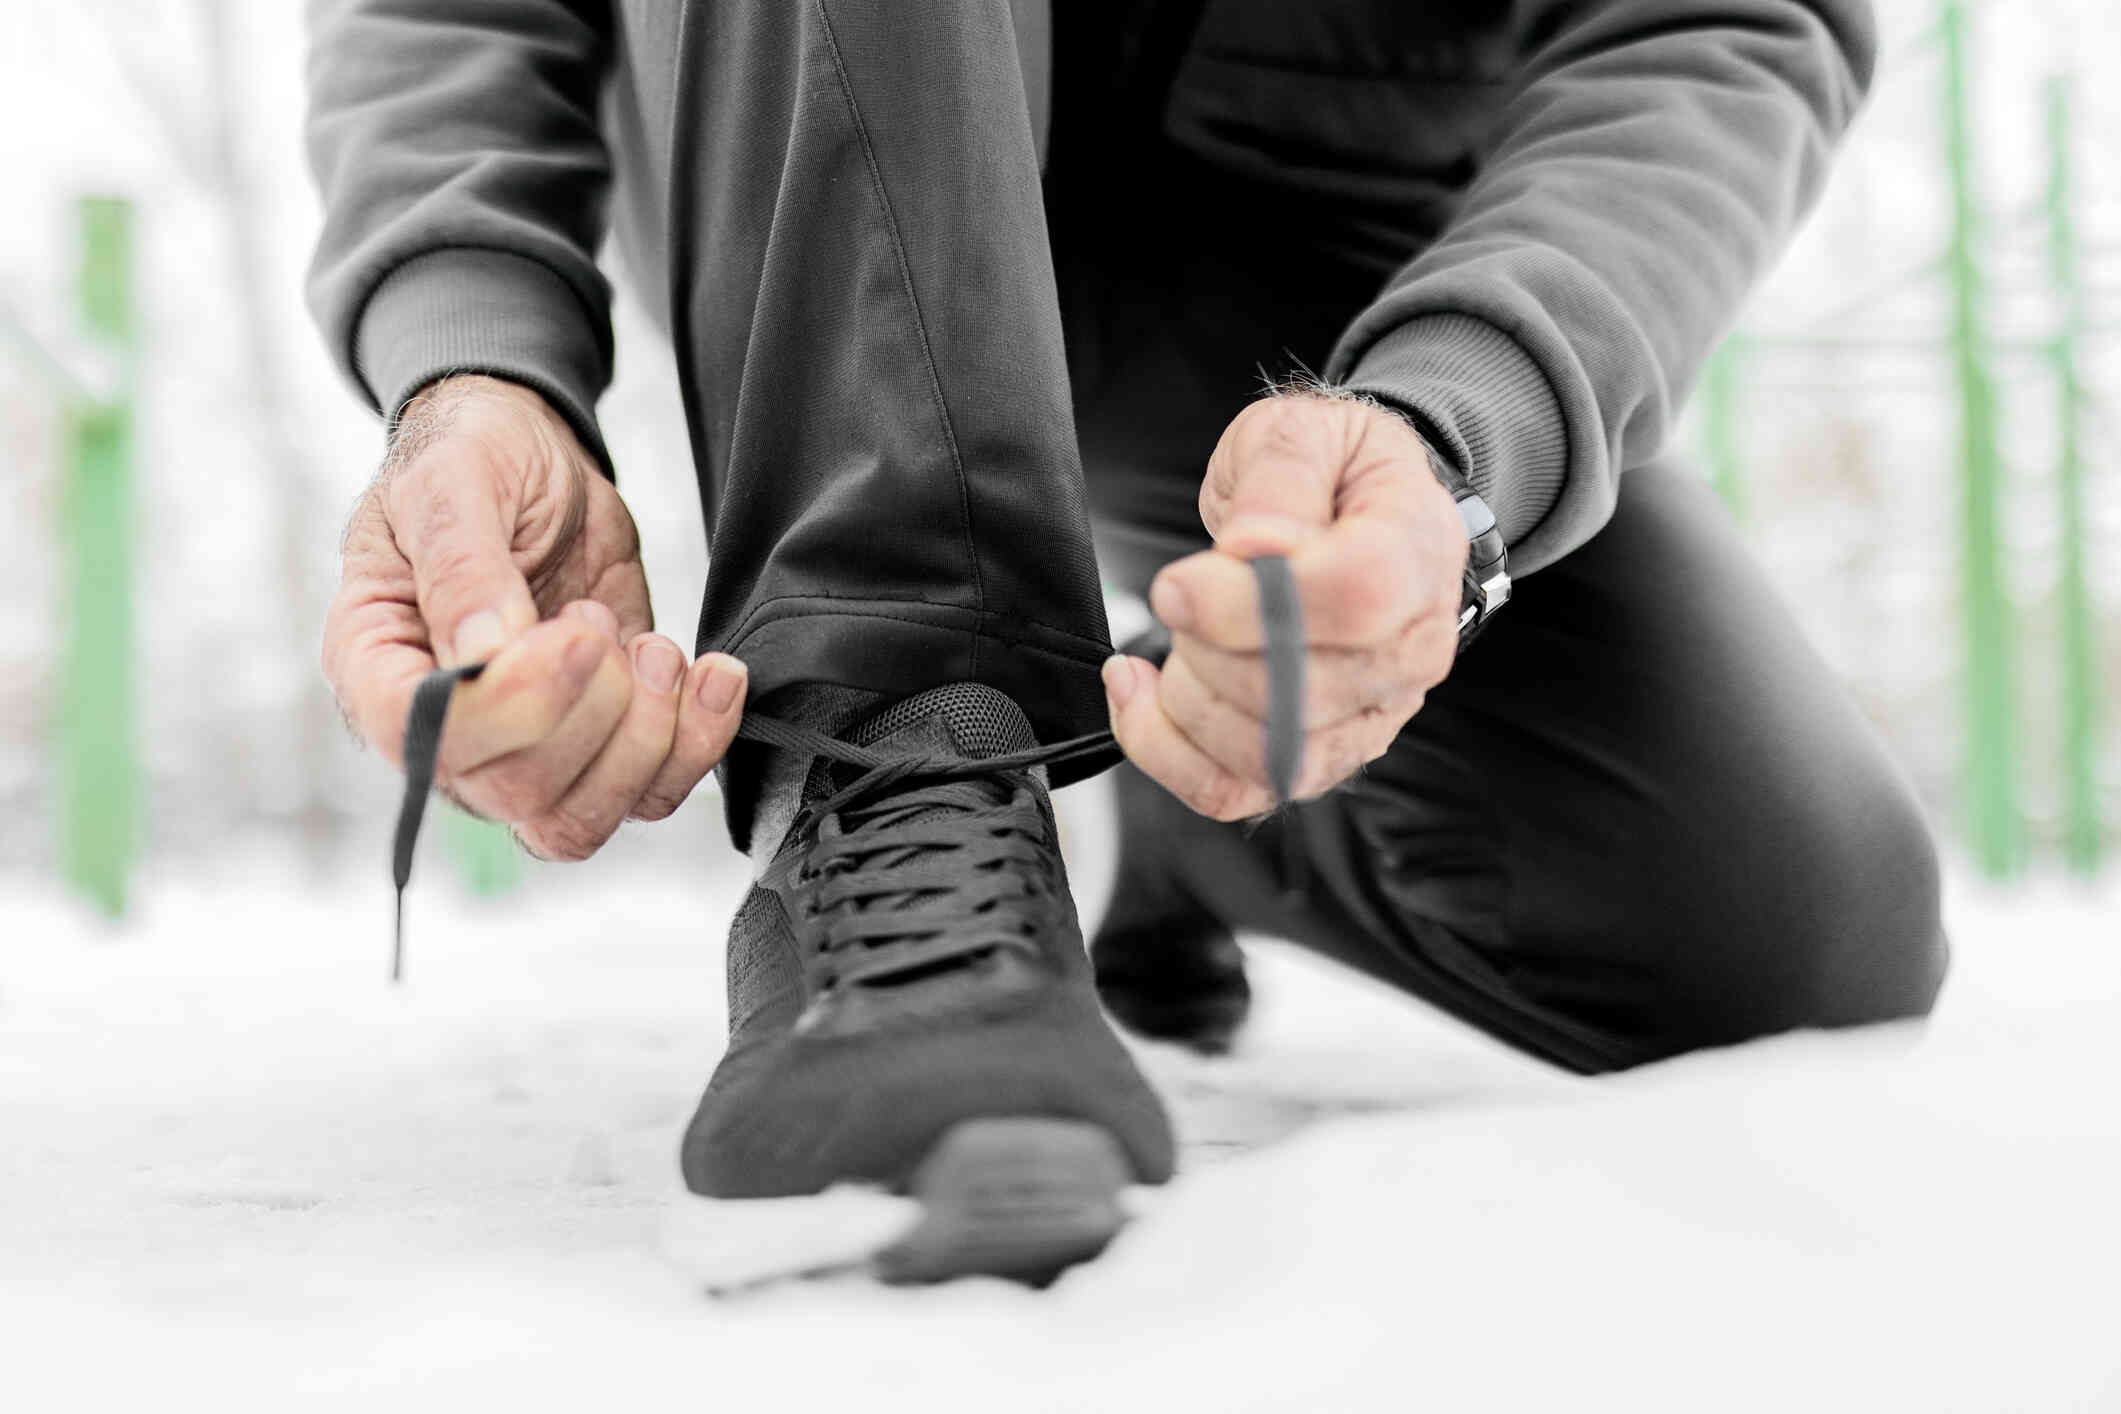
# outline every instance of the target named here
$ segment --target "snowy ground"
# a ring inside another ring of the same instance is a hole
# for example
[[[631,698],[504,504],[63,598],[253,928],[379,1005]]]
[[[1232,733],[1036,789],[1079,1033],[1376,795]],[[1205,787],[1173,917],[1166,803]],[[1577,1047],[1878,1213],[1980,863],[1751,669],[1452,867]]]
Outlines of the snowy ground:
[[[267,856],[151,887],[137,925],[110,934],[17,881],[0,900],[0,1404],[10,1408],[368,1407],[937,1409],[1649,1409],[2076,1410],[2121,1407],[2121,897],[2053,889],[1954,900],[1961,966],[1929,1033],[1784,1039],[1600,1083],[1561,1078],[1297,954],[1257,950],[1264,1011],[1241,1056],[1219,1065],[1152,1055],[1189,1143],[1189,1173],[1105,1258],[1040,1295],[985,1281],[914,1293],[833,1281],[714,1302],[687,1288],[659,1251],[676,1193],[673,1143],[720,1042],[719,940],[738,882],[721,869],[688,880],[602,860],[496,908],[458,897],[432,855],[414,898],[411,985],[382,986],[387,910],[380,849],[359,875],[306,882]]]

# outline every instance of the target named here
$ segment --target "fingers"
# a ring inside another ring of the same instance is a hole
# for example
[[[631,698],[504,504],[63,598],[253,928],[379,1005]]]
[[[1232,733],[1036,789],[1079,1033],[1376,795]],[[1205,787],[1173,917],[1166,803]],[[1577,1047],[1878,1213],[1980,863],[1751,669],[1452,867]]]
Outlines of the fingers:
[[[432,458],[449,458],[449,466],[423,461],[391,478],[384,491],[389,525],[400,551],[412,569],[418,606],[429,629],[436,658],[445,666],[488,659],[539,619],[531,588],[512,558],[517,509],[506,503],[507,479],[487,467],[461,464],[478,459],[481,453],[459,449],[429,453]]]
[[[1265,727],[1260,717],[1243,711],[1205,687],[1186,658],[1173,655],[1160,674],[1157,696],[1164,715],[1202,754],[1248,785],[1267,787],[1269,782],[1265,756]],[[1305,733],[1294,793],[1299,798],[1318,796],[1388,750],[1401,727],[1420,705],[1419,696],[1401,708],[1367,708],[1331,725],[1312,725]]]
[[[1306,643],[1331,647],[1365,647],[1396,638],[1423,615],[1456,612],[1440,590],[1457,593],[1465,552],[1462,533],[1455,540],[1414,532],[1392,519],[1348,516],[1295,548],[1288,556],[1303,610]],[[1229,650],[1257,651],[1264,645],[1256,577],[1248,559],[1220,549],[1196,553],[1163,568],[1151,587],[1150,608],[1167,627]]]
[[[1269,552],[1288,556],[1304,609],[1308,642],[1347,647],[1375,645],[1396,636],[1423,613],[1456,609],[1442,604],[1445,589],[1454,600],[1465,553],[1462,527],[1449,494],[1437,480],[1418,436],[1399,418],[1357,401],[1284,395],[1253,404],[1231,422],[1211,459],[1201,496],[1201,513],[1217,547],[1167,566],[1152,588],[1151,607],[1168,627],[1231,650],[1260,648],[1259,600],[1248,560]]]
[[[619,646],[608,610],[580,601],[511,644],[477,680],[458,688],[442,743],[440,774],[472,809],[519,826],[549,811],[605,749],[632,704],[634,675],[630,661]]]
[[[1116,654],[1104,664],[1103,674],[1114,735],[1132,762],[1197,813],[1226,822],[1261,814],[1277,804],[1266,779],[1263,724],[1205,691],[1175,657],[1161,672],[1143,660]],[[1295,790],[1298,800],[1320,796],[1390,750],[1400,730],[1421,704],[1417,699],[1404,712],[1371,710],[1336,725],[1306,734]]]
[[[1442,680],[1455,658],[1455,621],[1428,615],[1383,644],[1361,648],[1314,648],[1307,654],[1302,719],[1308,730],[1331,727],[1368,711],[1410,713],[1424,686]],[[1170,661],[1186,663],[1190,676],[1206,690],[1256,722],[1264,722],[1270,703],[1265,662],[1262,653],[1225,650],[1188,635],[1176,635]]]
[[[547,860],[574,861],[588,858],[607,842],[626,818],[659,819],[672,813],[725,754],[741,717],[747,674],[742,662],[723,654],[710,654],[688,670],[682,650],[668,638],[653,633],[636,636],[620,656],[631,676],[629,693],[607,692],[604,677],[612,658],[603,654],[584,692],[564,711],[553,730],[535,745],[499,758],[454,779],[453,788],[469,807],[510,822],[526,849]],[[602,647],[617,653],[616,617],[602,604],[578,600],[562,616],[592,627]]]
[[[633,677],[633,692],[609,739],[554,804],[536,816],[516,823],[517,838],[534,854],[548,860],[576,861],[588,858],[609,840],[669,760],[680,715],[679,686],[687,673],[684,653],[674,642],[657,634],[642,634],[626,646]]]
[[[1356,406],[1316,398],[1268,398],[1247,407],[1226,428],[1209,460],[1198,505],[1203,523],[1218,542],[1237,530],[1271,540],[1264,548],[1286,550],[1310,530],[1330,524],[1335,512],[1336,489],[1352,431],[1347,414]]]
[[[1196,812],[1217,820],[1232,821],[1260,813],[1272,807],[1274,798],[1264,785],[1249,782],[1201,750],[1165,713],[1158,696],[1159,670],[1141,659],[1115,654],[1104,665],[1103,672],[1113,733],[1131,761]]]
[[[674,812],[727,752],[741,719],[748,686],[748,670],[739,659],[718,653],[704,655],[681,680],[678,690],[678,715],[670,753],[632,808],[635,819],[660,820]]]
[[[371,744],[394,765],[402,765],[403,732],[415,689],[435,666],[417,610],[408,603],[362,598],[350,587],[340,592],[327,616],[323,647],[323,668],[347,725],[363,740]]]
[[[620,700],[613,711],[609,699],[630,696],[630,675],[614,637],[574,612],[567,612],[528,631],[496,655],[480,678],[458,685],[450,707],[437,770],[444,779],[463,779],[491,764],[537,748],[555,736],[592,691],[607,699],[600,713],[616,721],[625,704]],[[484,803],[479,808],[501,818],[520,818]],[[393,740],[403,727],[402,718],[388,727]]]
[[[1269,398],[1234,418],[1210,461],[1200,511],[1217,547],[1166,566],[1151,587],[1150,608],[1173,635],[1173,651],[1161,672],[1114,658],[1105,669],[1115,733],[1134,762],[1200,812],[1225,820],[1255,812],[1269,803],[1263,721],[1269,708],[1261,602],[1252,560],[1264,554],[1286,555],[1301,607],[1306,658],[1303,755],[1295,790],[1300,797],[1321,793],[1389,749],[1398,732],[1452,665],[1466,544],[1458,513],[1412,428],[1388,412],[1352,399],[1300,396]]]

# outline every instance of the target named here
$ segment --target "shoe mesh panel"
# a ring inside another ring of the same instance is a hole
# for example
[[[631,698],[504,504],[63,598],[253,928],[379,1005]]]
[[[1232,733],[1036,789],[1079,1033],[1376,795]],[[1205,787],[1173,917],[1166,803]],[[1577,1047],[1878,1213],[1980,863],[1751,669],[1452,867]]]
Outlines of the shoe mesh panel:
[[[785,940],[786,928],[781,903],[770,891],[753,888],[733,921],[725,958],[728,1022],[734,1032],[771,1007],[790,1005],[801,1007],[801,970]]]
[[[960,755],[982,757],[1029,749],[1037,744],[1025,714],[1005,694],[979,683],[965,682],[944,686],[904,699],[860,724],[846,738],[860,745],[871,745],[928,717],[940,717],[949,729]]]
[[[968,682],[947,685],[901,700],[843,733],[845,739],[860,745],[873,745],[907,729],[938,722],[949,740],[929,743],[927,749],[946,751],[969,757],[985,757],[1027,749],[1038,744],[1025,714],[1004,694],[982,684]],[[860,774],[859,768],[843,766],[822,758],[813,758],[803,797],[809,801],[831,793],[840,785]]]

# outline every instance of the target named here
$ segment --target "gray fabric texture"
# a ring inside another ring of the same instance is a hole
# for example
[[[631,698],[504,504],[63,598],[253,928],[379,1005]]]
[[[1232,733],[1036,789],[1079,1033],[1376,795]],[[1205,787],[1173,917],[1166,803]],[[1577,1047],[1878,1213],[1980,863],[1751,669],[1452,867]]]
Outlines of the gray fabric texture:
[[[1851,119],[1874,67],[1875,34],[1865,0],[1554,0],[1525,4],[1407,6],[1379,0],[1222,0],[1206,6],[1144,140],[1247,188],[1258,205],[1298,202],[1317,244],[1375,272],[1372,297],[1333,343],[1325,374],[1420,414],[1497,507],[1519,571],[1536,569],[1583,543],[1612,513],[1617,475],[1659,449],[1705,357],[1820,186],[1831,146]],[[718,138],[714,90],[746,77],[745,46],[777,4],[663,0],[313,0],[310,145],[327,212],[310,291],[329,342],[371,402],[389,414],[424,381],[459,368],[498,372],[538,387],[600,448],[590,412],[609,375],[608,291],[595,260],[616,169],[623,244],[680,337],[695,311],[662,306],[667,277],[718,260],[717,236],[743,217],[707,204],[716,190],[685,167]],[[1038,77],[1049,23],[1132,32],[1158,6],[1084,2],[1051,15],[1033,0],[954,1],[936,12],[989,9],[1018,35],[1013,58]],[[1166,224],[1204,255],[1223,238],[1173,193],[1170,206],[1102,213],[1135,231]],[[1058,37],[1056,144],[1068,143],[1071,41]],[[1047,85],[1019,84],[1034,144],[1043,136]],[[813,13],[861,29],[863,4],[813,0]],[[715,84],[694,81],[711,50]]]

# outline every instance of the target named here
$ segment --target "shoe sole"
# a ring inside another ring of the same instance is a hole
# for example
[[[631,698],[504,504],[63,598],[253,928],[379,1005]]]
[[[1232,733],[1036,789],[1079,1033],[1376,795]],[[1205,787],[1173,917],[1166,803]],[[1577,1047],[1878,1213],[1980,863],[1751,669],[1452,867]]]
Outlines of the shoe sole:
[[[944,1133],[899,1194],[843,1186],[815,1196],[759,1199],[686,1199],[665,1236],[670,1256],[712,1294],[729,1295],[786,1281],[865,1272],[888,1284],[929,1284],[970,1276],[992,1276],[1040,1286],[1101,1253],[1127,1221],[1126,1192],[1132,1182],[1132,1168],[1112,1134],[1087,1122],[1029,1117],[999,1117],[962,1121]]]
[[[1127,1220],[1120,1198],[1131,1177],[1130,1164],[1109,1132],[1085,1122],[1026,1118],[998,1118],[962,1122],[948,1131],[916,1172],[907,1188],[923,1209],[918,1223],[872,1259],[877,1275],[889,1284],[923,1284],[969,1275],[991,1275],[1043,1286],[1069,1267],[1099,1255]]]

